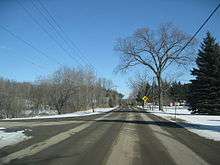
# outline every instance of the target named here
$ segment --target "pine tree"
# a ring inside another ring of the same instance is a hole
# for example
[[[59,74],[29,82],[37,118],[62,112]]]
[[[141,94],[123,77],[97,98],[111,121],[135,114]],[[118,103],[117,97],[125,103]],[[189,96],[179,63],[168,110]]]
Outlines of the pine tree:
[[[169,91],[169,96],[172,101],[182,101],[187,99],[188,90],[189,86],[188,84],[181,84],[181,82],[176,82],[176,81],[172,83],[170,88]]]
[[[191,109],[193,113],[212,114],[220,114],[220,47],[216,42],[214,37],[212,37],[210,33],[207,33],[207,37],[204,39],[198,54],[198,56],[196,60],[197,68],[192,69],[192,75],[195,76],[195,80],[190,81],[192,82],[190,86],[190,95],[189,99],[190,109]]]

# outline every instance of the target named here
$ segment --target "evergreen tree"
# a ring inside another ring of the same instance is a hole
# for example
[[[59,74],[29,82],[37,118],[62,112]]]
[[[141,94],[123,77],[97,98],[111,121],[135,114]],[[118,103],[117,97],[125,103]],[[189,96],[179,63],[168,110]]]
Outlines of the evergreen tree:
[[[218,43],[216,43],[215,38],[210,35],[212,34],[208,33],[207,32],[207,37],[204,39],[198,54],[198,56],[196,60],[197,68],[192,69],[192,75],[195,76],[195,80],[190,81],[192,82],[190,86],[190,95],[189,99],[190,109],[191,109],[193,113],[214,114],[220,114],[220,47]]]
[[[169,96],[172,101],[182,101],[187,99],[189,84],[181,84],[181,82],[176,82],[176,81],[172,83],[169,91]]]

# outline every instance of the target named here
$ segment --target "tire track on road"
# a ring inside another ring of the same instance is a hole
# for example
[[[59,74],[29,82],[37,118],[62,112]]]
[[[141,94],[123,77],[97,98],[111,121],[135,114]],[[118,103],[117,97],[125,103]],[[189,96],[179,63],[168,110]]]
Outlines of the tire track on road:
[[[36,154],[43,150],[47,149],[47,148],[63,141],[67,139],[73,135],[89,127],[92,123],[93,123],[97,121],[89,121],[86,123],[84,123],[74,128],[64,132],[58,134],[48,139],[38,143],[32,145],[26,148],[13,153],[6,156],[0,159],[0,163],[5,164],[6,164],[13,160],[18,159],[19,159]],[[109,113],[96,119],[97,120],[101,120],[111,115],[113,113]]]
[[[186,165],[184,164],[191,165],[208,165],[208,163],[199,156],[189,148],[185,145],[178,141],[169,133],[156,124],[150,124],[148,125],[152,130],[152,131],[155,136],[164,146],[167,150],[170,155],[177,165]],[[150,121],[151,123],[155,121],[153,120],[145,114],[141,113],[141,118],[145,121]]]
[[[134,164],[135,161],[135,164],[140,164],[139,159],[140,161],[140,156],[139,141],[135,126],[135,124],[133,123],[129,123],[130,120],[131,122],[135,120],[135,117],[133,113],[128,113],[127,118],[124,120],[126,121],[122,127],[122,128],[117,139],[113,145],[111,151],[110,155],[109,155],[105,164],[108,165],[114,165],[112,164],[119,165],[125,165]]]

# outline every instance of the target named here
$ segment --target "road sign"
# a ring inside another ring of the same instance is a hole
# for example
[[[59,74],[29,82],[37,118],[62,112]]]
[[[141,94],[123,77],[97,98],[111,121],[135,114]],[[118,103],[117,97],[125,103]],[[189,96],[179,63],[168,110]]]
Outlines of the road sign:
[[[149,97],[145,96],[141,99],[145,102],[147,102],[149,99]]]

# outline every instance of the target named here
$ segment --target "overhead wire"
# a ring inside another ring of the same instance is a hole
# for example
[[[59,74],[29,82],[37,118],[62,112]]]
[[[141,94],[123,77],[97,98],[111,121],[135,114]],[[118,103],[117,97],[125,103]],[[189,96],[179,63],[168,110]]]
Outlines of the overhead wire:
[[[54,31],[62,40],[68,47],[68,48],[72,50],[71,45],[69,43],[61,33],[53,24],[50,19],[48,19],[46,14],[41,10],[42,9],[38,7],[33,0],[30,1],[35,9],[42,15],[44,19],[51,27]],[[75,56],[74,57],[71,53],[70,56],[74,59],[78,61]],[[85,62],[79,55],[79,59],[84,63]],[[74,53],[74,50],[73,51]]]
[[[40,8],[35,4],[33,0],[31,2],[35,9],[39,11],[38,12],[42,15],[44,19],[52,28],[55,32],[64,42],[68,47],[68,48],[72,49],[70,45],[69,47],[69,44],[60,32],[58,29],[57,31],[57,29],[53,24],[50,19],[48,19],[46,14],[40,9],[42,8]],[[72,58],[78,61],[74,55],[73,57],[71,53],[70,56],[72,56]],[[79,59],[83,62],[84,62],[82,58],[80,56]],[[73,51],[74,53],[74,50]]]
[[[79,61],[72,57],[70,53],[60,44],[58,40],[56,40],[54,36],[51,34],[50,34],[48,30],[42,26],[38,20],[36,19],[35,18],[29,10],[27,10],[27,8],[18,0],[15,1],[19,4],[19,5],[32,20],[32,21],[40,27],[42,31],[46,33],[50,39],[54,41],[59,48],[64,51],[65,54],[73,60],[76,61],[82,68],[82,65]]]
[[[59,65],[62,65],[60,62],[53,58],[49,56],[45,53],[33,45],[31,42],[24,39],[14,32],[13,32],[4,26],[2,25],[0,25],[1,30],[2,29],[9,34],[18,40],[22,42],[26,45],[33,49],[34,50],[38,53],[42,55],[48,59],[53,61],[54,62]]]
[[[184,46],[180,49],[174,52],[174,54],[177,53],[176,57],[178,57],[184,50],[193,40],[196,36],[202,29],[204,27],[214,14],[220,7],[220,2],[213,10],[209,15],[199,27],[195,33],[194,34]],[[172,61],[163,69],[165,70],[173,61]]]
[[[86,63],[90,65],[94,70],[96,68],[88,61],[90,61],[87,56],[85,56],[79,48],[67,34],[62,26],[58,23],[54,17],[46,7],[40,0],[37,0],[37,1],[41,6],[50,18],[54,23],[59,30],[61,32],[62,32],[65,38],[65,40],[66,40],[70,43],[72,48],[77,50],[80,56],[81,56],[80,58],[85,61],[86,61]]]
[[[179,51],[177,56],[189,45],[196,36],[207,23],[218,9],[219,9],[220,5],[220,2],[209,15],[198,29],[190,39]]]
[[[23,57],[21,57],[25,62],[30,64],[36,68],[37,69],[39,70],[37,71],[41,71],[39,72],[44,73],[43,70],[44,68],[45,70],[44,66],[37,64],[31,60],[27,58]],[[18,57],[14,54],[8,54],[15,57]]]

